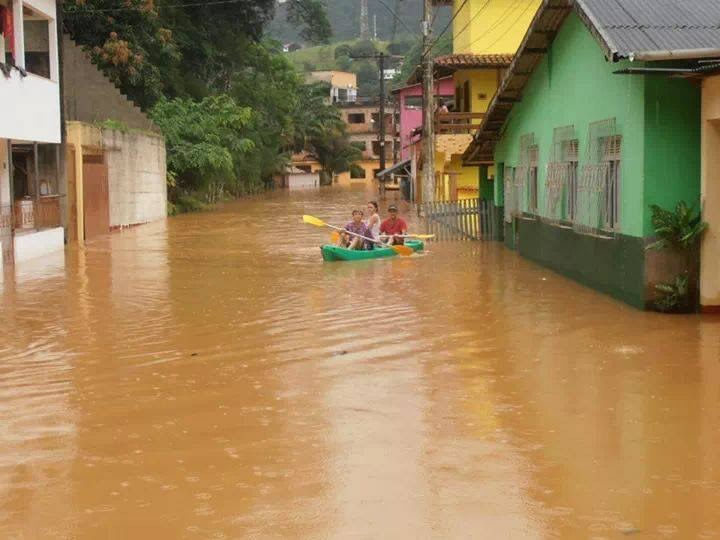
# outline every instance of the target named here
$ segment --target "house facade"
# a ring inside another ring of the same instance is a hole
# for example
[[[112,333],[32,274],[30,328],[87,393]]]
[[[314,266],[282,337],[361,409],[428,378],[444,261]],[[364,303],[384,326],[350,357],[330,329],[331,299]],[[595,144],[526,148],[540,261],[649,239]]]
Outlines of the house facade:
[[[422,115],[423,89],[421,83],[416,83],[397,89],[393,91],[397,113],[397,124],[396,129],[398,156],[399,161],[410,159],[413,145],[419,136],[419,131],[422,127],[423,120]],[[446,102],[453,102],[455,87],[452,77],[439,78],[435,83],[435,91],[436,99]]]
[[[310,82],[323,82],[330,85],[330,94],[329,98],[332,103],[354,103],[357,99],[357,75],[351,72],[331,71],[314,71],[307,76]]]
[[[544,0],[464,159],[492,161],[500,181],[495,182],[493,197],[496,205],[504,208],[506,243],[521,255],[637,307],[649,307],[656,297],[655,285],[676,278],[676,264],[664,254],[645,249],[656,237],[651,220],[651,204],[672,210],[681,200],[699,209],[701,184],[701,86],[683,78],[662,76],[649,70],[673,59],[672,51],[683,30],[683,17],[698,17],[692,5],[673,14],[678,25],[652,40],[637,21],[655,18],[640,0]],[[712,44],[708,44],[695,54],[707,54]],[[627,20],[617,22],[619,7]]]
[[[2,34],[0,41],[0,98],[2,114],[0,121],[0,238],[4,263],[18,263],[50,252],[62,250],[64,245],[64,233],[61,224],[61,158],[60,154],[61,132],[60,94],[56,8],[55,0],[1,0],[0,5],[0,23]]]
[[[463,159],[463,155],[471,143],[473,134],[477,130],[494,94],[538,7],[540,0],[456,0],[452,3],[445,0],[437,0],[436,5],[453,4],[453,54],[435,58],[435,77],[452,76],[454,88],[454,101],[437,104],[447,106],[449,112],[436,115],[435,160],[436,200],[453,200],[491,196],[495,173],[491,163]],[[421,185],[417,185],[415,193],[422,193]],[[422,156],[419,143],[415,154]],[[418,184],[422,181],[423,172],[417,176]]]

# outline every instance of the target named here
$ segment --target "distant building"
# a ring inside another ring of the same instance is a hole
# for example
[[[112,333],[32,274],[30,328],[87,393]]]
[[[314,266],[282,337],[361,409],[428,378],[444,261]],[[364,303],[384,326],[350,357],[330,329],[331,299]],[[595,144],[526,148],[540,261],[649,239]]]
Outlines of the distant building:
[[[283,52],[287,53],[296,51],[302,49],[303,47],[302,45],[298,43],[293,42],[291,43],[287,43],[283,45]]]
[[[330,93],[330,101],[333,103],[351,103],[356,101],[358,97],[357,88],[357,77],[354,73],[338,71],[315,71],[308,74],[308,79],[312,82],[324,82],[329,84],[331,88]]]
[[[380,155],[384,150],[386,162],[392,163],[393,157],[393,116],[391,107],[386,108],[385,117],[385,126],[386,140],[384,149],[379,139],[380,123],[379,105],[375,101],[348,103],[340,105],[342,116],[346,123],[351,142],[355,146],[362,152],[362,159],[357,164],[357,170],[341,174],[337,180],[341,183],[372,182],[380,170]]]

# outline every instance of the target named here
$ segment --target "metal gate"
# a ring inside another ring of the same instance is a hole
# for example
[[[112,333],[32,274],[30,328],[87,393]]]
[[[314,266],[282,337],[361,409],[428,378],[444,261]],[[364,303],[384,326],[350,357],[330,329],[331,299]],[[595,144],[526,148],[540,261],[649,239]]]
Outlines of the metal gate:
[[[86,240],[109,232],[110,228],[109,205],[108,168],[103,156],[83,156],[83,200],[84,234]]]
[[[457,201],[424,203],[421,206],[421,214],[426,220],[429,231],[437,235],[439,239],[497,240],[502,240],[502,224],[501,219],[502,211],[495,208],[492,201],[478,199],[476,198]]]

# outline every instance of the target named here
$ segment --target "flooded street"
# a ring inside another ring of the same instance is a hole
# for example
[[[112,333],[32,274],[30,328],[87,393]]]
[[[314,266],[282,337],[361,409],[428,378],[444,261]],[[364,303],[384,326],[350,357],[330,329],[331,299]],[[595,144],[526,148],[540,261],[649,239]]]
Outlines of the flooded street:
[[[66,252],[64,262],[22,265],[2,283],[0,362],[0,538],[481,538],[485,539],[600,538],[720,538],[720,318],[645,314],[525,261],[498,243],[435,242],[424,256],[348,263],[322,263],[318,246],[329,238],[328,231],[301,224],[302,213],[342,225],[372,194],[330,188],[321,192],[278,193],[125,231]]]

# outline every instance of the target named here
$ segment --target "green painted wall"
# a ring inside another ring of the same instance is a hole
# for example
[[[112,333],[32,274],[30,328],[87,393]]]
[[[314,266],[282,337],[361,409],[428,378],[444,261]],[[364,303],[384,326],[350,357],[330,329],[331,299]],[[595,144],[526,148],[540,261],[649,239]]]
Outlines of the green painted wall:
[[[496,149],[495,161],[507,165],[518,165],[521,135],[534,132],[536,142],[539,146],[539,212],[545,214],[545,192],[546,166],[551,156],[553,128],[574,125],[579,142],[580,168],[586,160],[589,123],[616,117],[617,133],[623,136],[621,231],[624,235],[643,236],[643,205],[645,85],[645,77],[613,75],[613,71],[624,67],[624,63],[613,64],[606,62],[600,48],[581,20],[573,12],[565,22],[546,56],[536,69],[527,86],[522,101],[513,108],[503,137]]]
[[[580,169],[587,158],[589,124],[610,118],[616,118],[617,132],[623,137],[622,156],[622,199],[620,232],[625,235],[643,237],[653,235],[649,207],[652,203],[671,208],[680,200],[698,205],[700,196],[700,119],[701,97],[700,88],[685,80],[656,76],[632,76],[614,75],[614,71],[630,65],[627,61],[613,64],[606,61],[595,39],[574,12],[565,22],[548,53],[531,78],[521,102],[513,108],[502,139],[496,149],[495,157],[497,164],[518,165],[520,137],[533,132],[540,151],[539,176],[539,209],[541,216],[545,211],[545,184],[546,166],[551,157],[553,128],[574,124],[580,147]],[[501,204],[500,189],[495,189],[496,204]],[[633,67],[643,66],[634,62]]]
[[[700,198],[701,162],[701,88],[683,79],[669,79],[665,77],[647,77],[645,100],[645,175],[644,198],[645,206],[644,235],[649,236],[654,233],[651,223],[650,204],[657,204],[666,208],[673,208],[681,200],[698,207]]]

